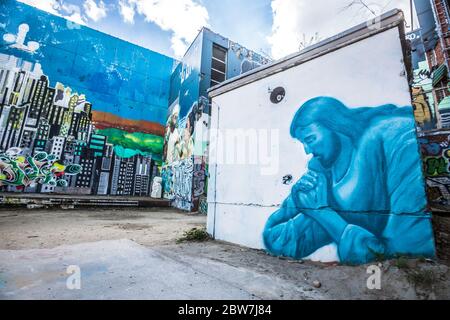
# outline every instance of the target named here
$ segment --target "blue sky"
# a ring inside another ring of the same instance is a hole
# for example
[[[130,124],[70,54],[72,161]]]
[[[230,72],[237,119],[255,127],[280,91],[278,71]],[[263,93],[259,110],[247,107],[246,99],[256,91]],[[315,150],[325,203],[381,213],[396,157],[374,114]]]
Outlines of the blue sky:
[[[369,6],[369,10],[363,6],[362,0],[191,0],[18,0],[54,14],[59,15],[79,23],[172,57],[180,58],[201,27],[206,26],[214,31],[259,53],[265,53],[273,58],[277,59],[297,51],[304,46],[333,35],[388,10],[396,7],[404,10],[409,24],[409,0],[374,0],[366,1]],[[353,3],[352,7],[345,9],[349,3]]]

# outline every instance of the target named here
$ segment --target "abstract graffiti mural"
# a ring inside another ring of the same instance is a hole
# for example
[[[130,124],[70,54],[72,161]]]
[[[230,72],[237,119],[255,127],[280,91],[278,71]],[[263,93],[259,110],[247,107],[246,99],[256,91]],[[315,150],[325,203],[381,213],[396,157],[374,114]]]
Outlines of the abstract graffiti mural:
[[[433,257],[435,253],[430,216],[426,211],[426,198],[413,117],[411,108],[391,105],[369,108],[349,108],[335,98],[319,97],[305,102],[295,115],[290,128],[291,136],[301,142],[306,153],[312,155],[307,172],[293,187],[289,196],[278,211],[269,218],[264,231],[264,242],[268,251],[276,255],[281,255],[299,259],[307,257],[320,249],[330,245],[336,245],[339,259],[342,263],[357,264],[374,261],[378,256],[393,257],[398,254]],[[433,164],[433,173],[440,170],[442,166]]]
[[[419,139],[423,160],[424,170],[426,178],[428,199],[433,207],[444,207],[450,205],[450,131],[440,130],[442,131],[423,133]]]
[[[173,206],[182,210],[189,211],[195,211],[199,209],[199,202],[192,201],[195,199],[199,199],[205,192],[206,186],[206,171],[204,158],[198,157],[191,157],[173,163],[169,166],[165,166],[162,170],[164,197],[172,201]]]
[[[174,206],[180,209],[188,211],[192,210],[192,192],[193,170],[193,162],[191,158],[183,160],[173,166],[173,177],[174,197],[173,202]]]
[[[206,176],[207,172],[205,163],[204,161],[197,161],[199,162],[194,162],[193,177],[193,196],[197,198],[204,194],[206,189]],[[200,159],[201,160],[201,158],[196,157],[196,159]]]
[[[164,198],[171,200],[174,206],[182,210],[191,211],[192,207],[192,191],[193,171],[194,167],[192,158],[181,160],[163,168],[162,172],[164,188]]]
[[[128,196],[149,196],[153,177],[157,175],[162,161],[164,138],[164,126],[167,114],[171,75],[175,60],[91,29],[73,23],[12,0],[5,0],[0,5],[0,138],[0,148],[2,173],[0,191],[49,192]],[[33,162],[41,165],[39,175],[35,177]],[[46,162],[53,164],[49,167],[36,160],[46,155]],[[20,150],[20,156],[8,156],[12,150]],[[15,164],[22,170],[14,169]]]
[[[80,173],[82,169],[80,165],[61,165],[55,155],[44,152],[39,152],[33,157],[26,155],[21,155],[22,150],[18,148],[12,148],[0,155],[0,187],[5,186],[11,186],[15,187],[19,190],[26,188],[36,188],[37,186],[48,187],[53,187],[57,186],[68,187],[68,181],[66,177],[74,176]]]

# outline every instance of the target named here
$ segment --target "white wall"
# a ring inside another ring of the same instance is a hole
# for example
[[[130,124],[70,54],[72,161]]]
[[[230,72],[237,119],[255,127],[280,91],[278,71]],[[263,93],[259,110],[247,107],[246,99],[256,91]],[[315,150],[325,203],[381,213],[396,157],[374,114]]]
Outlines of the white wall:
[[[292,119],[300,106],[309,99],[320,96],[330,96],[340,100],[349,107],[378,106],[389,103],[401,106],[411,105],[408,83],[404,70],[403,58],[399,30],[394,28],[303,64],[218,96],[213,98],[211,126],[212,131],[243,128],[279,130],[279,150],[280,156],[279,171],[270,175],[261,175],[261,165],[217,164],[210,163],[210,176],[208,196],[208,231],[218,239],[255,248],[263,248],[262,233],[267,219],[279,206],[289,194],[292,186],[282,184],[283,175],[292,174],[294,184],[306,171],[308,159],[300,142],[291,138],[289,130]],[[270,103],[268,90],[282,85],[286,90],[286,98],[279,104]],[[213,134],[211,144],[217,143],[217,151],[226,146],[223,143],[214,140]],[[215,148],[211,148],[210,158],[214,156]]]

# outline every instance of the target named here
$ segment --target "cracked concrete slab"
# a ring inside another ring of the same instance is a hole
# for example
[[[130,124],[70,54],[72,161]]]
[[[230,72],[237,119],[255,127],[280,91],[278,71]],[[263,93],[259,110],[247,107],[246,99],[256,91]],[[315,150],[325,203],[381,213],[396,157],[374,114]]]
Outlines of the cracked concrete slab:
[[[115,240],[64,246],[51,249],[17,250],[0,250],[0,274],[1,280],[0,299],[157,299],[184,299],[188,300],[205,299],[221,300],[226,299],[278,299],[281,292],[290,292],[287,298],[298,299],[312,299],[323,298],[317,294],[304,292],[299,287],[295,288],[289,282],[271,277],[267,275],[203,258],[195,258],[178,254],[174,255],[142,246],[130,240]],[[79,266],[81,273],[81,290],[69,290],[65,284],[70,275],[66,271],[72,265]]]

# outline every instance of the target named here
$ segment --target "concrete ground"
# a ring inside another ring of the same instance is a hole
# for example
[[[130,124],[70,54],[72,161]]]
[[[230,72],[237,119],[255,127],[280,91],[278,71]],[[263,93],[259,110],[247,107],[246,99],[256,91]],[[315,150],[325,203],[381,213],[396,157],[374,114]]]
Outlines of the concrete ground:
[[[367,266],[352,267],[293,261],[271,257],[263,252],[215,241],[176,243],[185,231],[204,226],[206,221],[206,216],[186,214],[169,209],[117,209],[111,210],[87,209],[82,211],[74,210],[0,210],[0,299],[243,299],[247,300],[260,299],[450,299],[450,273],[448,267],[431,261],[399,260],[385,262],[379,265],[381,272],[381,290],[368,290],[367,285]],[[77,274],[69,274],[78,268],[80,272],[80,289],[70,290],[67,285],[77,284]]]

